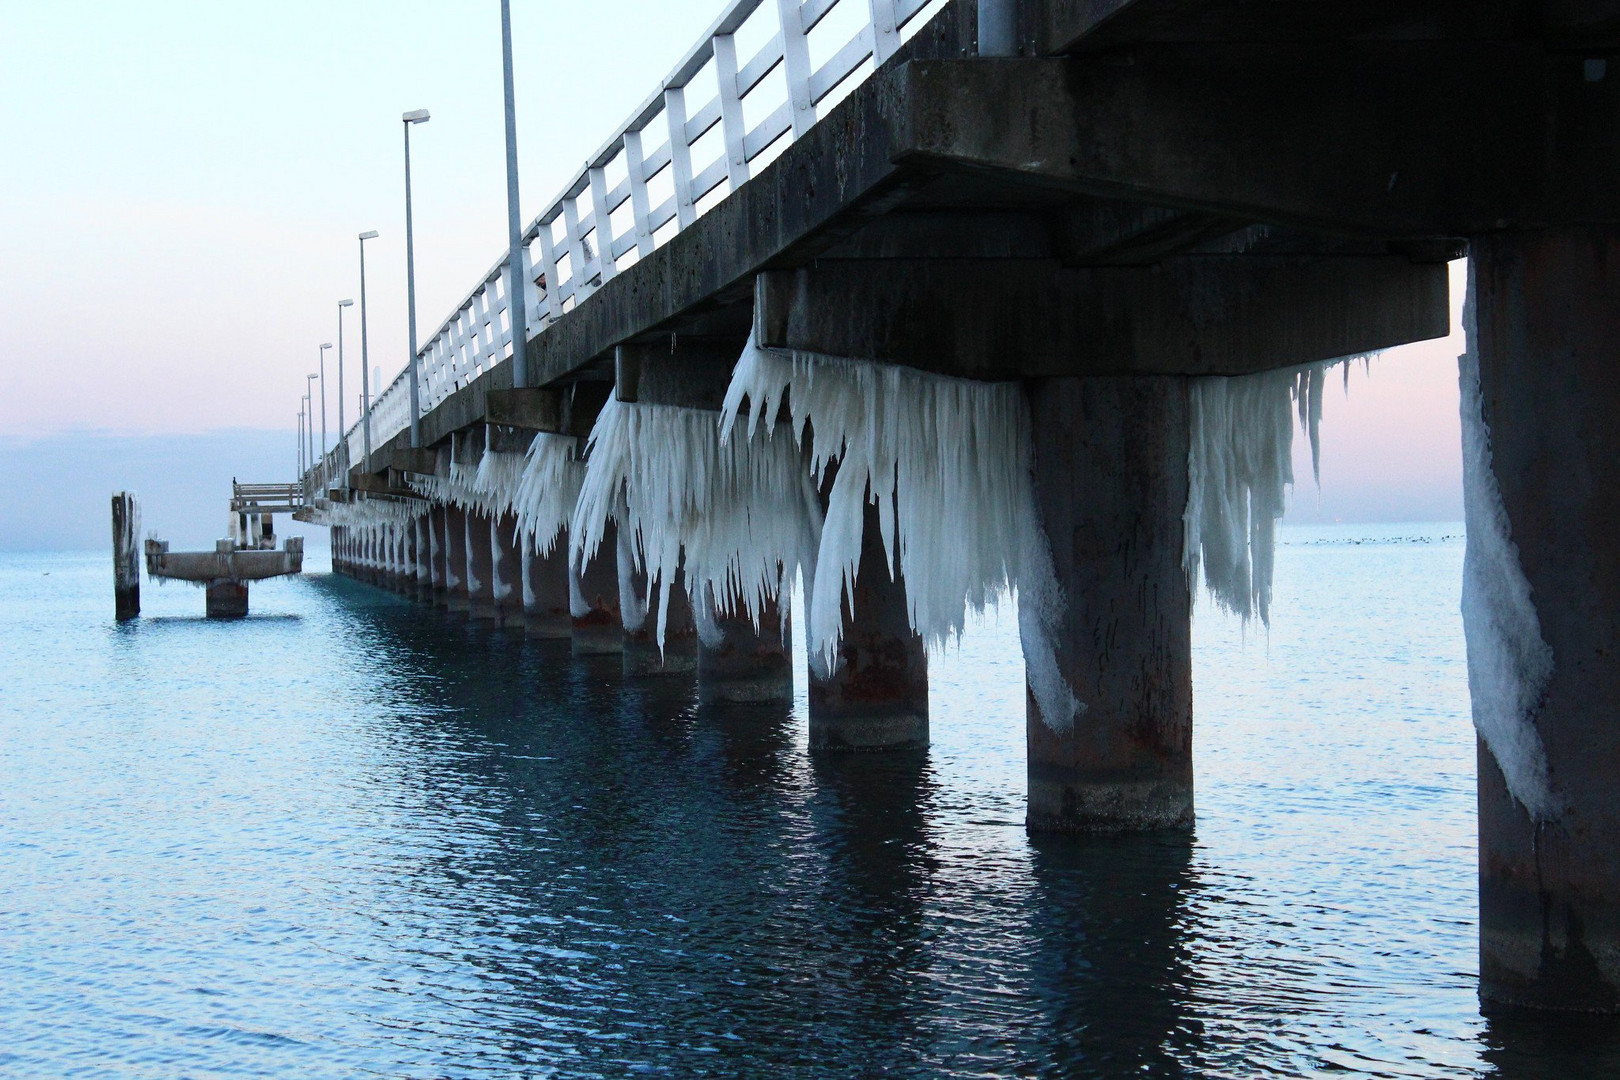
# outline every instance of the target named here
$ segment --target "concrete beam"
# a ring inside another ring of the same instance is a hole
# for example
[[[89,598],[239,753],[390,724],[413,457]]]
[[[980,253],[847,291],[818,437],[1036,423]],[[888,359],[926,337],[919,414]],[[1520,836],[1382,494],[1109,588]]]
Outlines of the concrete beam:
[[[1151,46],[1135,50],[1126,64],[1112,57],[912,62],[900,73],[891,147],[899,163],[929,162],[1054,185],[1075,192],[1311,228],[1395,237],[1480,234],[1509,225],[1620,221],[1620,191],[1605,179],[1620,173],[1620,79],[1585,82],[1581,57],[1517,43],[1424,41],[1275,45]]]
[[[756,331],[763,346],[883,360],[956,376],[987,379],[1115,374],[1235,375],[1333,358],[1446,335],[1449,329],[1448,275],[1444,264],[1416,264],[1401,256],[1334,258],[1237,255],[1180,257],[1152,266],[1066,268],[1049,260],[888,260],[877,262],[824,261],[813,267],[759,274],[756,289]]]
[[[746,344],[746,339],[706,337],[670,333],[656,342],[623,344],[616,348],[615,395],[620,402],[637,402],[720,411],[733,370]]]
[[[413,448],[408,446],[399,446],[391,450],[387,467],[398,472],[429,476],[435,475],[437,455],[432,448]]]
[[[486,396],[486,411],[484,417],[487,423],[496,424],[538,432],[559,432],[563,422],[565,388],[515,388],[490,391]]]
[[[1506,37],[1527,25],[1530,5],[1515,3],[1480,3],[1475,0],[1348,0],[1332,3],[1254,3],[1243,0],[1026,0],[1021,10],[1023,38],[1040,54],[1111,50],[1154,42],[1174,41],[1295,43],[1309,41],[1441,38],[1489,39]]]

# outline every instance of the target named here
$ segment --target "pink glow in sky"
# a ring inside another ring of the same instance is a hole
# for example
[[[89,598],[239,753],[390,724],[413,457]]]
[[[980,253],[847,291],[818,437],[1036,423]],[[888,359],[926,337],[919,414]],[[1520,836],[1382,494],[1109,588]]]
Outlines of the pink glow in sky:
[[[323,2],[292,0],[272,5],[0,0],[0,318],[0,349],[8,384],[0,399],[0,436],[38,437],[75,428],[141,434],[253,427],[291,430],[305,373],[315,369],[319,342],[336,340],[338,299],[358,296],[356,233],[377,228],[382,237],[368,246],[371,363],[390,379],[406,360],[400,112],[426,106],[434,119],[413,133],[419,320],[425,338],[504,249],[506,229],[498,3],[451,0]],[[532,216],[645,96],[710,22],[722,0],[596,0],[588,5],[513,0],[523,215]],[[1461,515],[1455,339],[1391,351],[1352,375],[1349,396],[1330,392],[1325,410],[1321,493],[1301,455],[1290,520],[1452,519]],[[347,321],[347,410],[352,420],[359,381],[357,307]],[[330,368],[329,423],[336,435],[336,371]]]

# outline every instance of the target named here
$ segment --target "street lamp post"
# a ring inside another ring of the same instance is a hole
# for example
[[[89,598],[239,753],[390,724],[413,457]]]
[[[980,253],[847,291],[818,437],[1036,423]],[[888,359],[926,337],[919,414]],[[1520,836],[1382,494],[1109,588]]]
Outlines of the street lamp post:
[[[331,343],[321,343],[319,354],[319,377],[322,394],[320,410],[322,429],[321,454],[320,460],[321,468],[321,481],[323,490],[328,487],[327,474],[328,436],[325,410],[327,395],[324,379],[324,360],[325,352],[333,347]]]
[[[407,111],[402,116],[404,132],[405,184],[405,210],[407,266],[409,348],[410,439],[412,448],[420,446],[420,400],[418,371],[416,317],[414,287],[414,268],[410,160],[410,128],[414,124],[427,122],[431,117],[427,109]]]
[[[349,463],[347,453],[347,434],[344,409],[344,371],[343,320],[344,309],[354,304],[352,298],[338,301],[338,333],[337,337],[338,365],[337,381],[338,397],[338,422],[340,445],[343,451],[338,456],[342,464],[342,487],[346,490],[348,486]]]
[[[363,438],[363,467],[369,474],[371,450],[369,373],[369,361],[367,339],[367,327],[364,242],[378,237],[376,230],[359,233],[360,261],[360,308],[362,343],[362,388],[361,403]]]
[[[526,286],[523,264],[523,224],[520,216],[512,42],[510,18],[510,0],[501,0],[508,214],[509,220],[509,249],[507,283],[507,300],[512,340],[512,374],[514,388],[527,387],[526,354]]]
[[[306,376],[306,401],[308,406],[306,430],[308,439],[307,460],[309,471],[313,472],[316,461],[313,442],[313,423],[314,419],[313,398],[313,386],[315,381],[319,376],[315,372]]]
[[[305,443],[304,436],[304,410],[302,398],[300,401],[300,406],[298,414],[297,439],[297,475],[301,485],[304,472],[304,447]]]

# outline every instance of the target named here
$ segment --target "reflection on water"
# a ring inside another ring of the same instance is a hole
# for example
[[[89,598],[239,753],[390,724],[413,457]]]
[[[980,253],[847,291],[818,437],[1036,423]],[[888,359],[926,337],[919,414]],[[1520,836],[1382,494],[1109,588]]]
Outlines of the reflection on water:
[[[113,627],[103,557],[0,558],[0,645],[12,662],[0,688],[0,981],[0,1072],[23,1075],[379,1074],[393,1076],[841,1075],[1240,1076],[1326,1072],[1384,1076],[1570,1076],[1620,1074],[1620,1041],[1613,1024],[1480,1017],[1474,997],[1473,773],[1456,599],[1461,547],[1435,530],[1426,543],[1347,545],[1318,530],[1280,549],[1276,624],[1269,633],[1200,615],[1195,632],[1199,824],[1196,836],[1083,839],[1024,835],[1021,665],[1010,611],[932,662],[934,745],[925,754],[809,756],[803,707],[699,704],[688,680],[625,681],[613,660],[576,661],[567,650],[422,609],[339,578],[317,576],[254,591],[255,616],[228,626],[193,618],[202,598],[188,590],[147,590],[148,618]]]

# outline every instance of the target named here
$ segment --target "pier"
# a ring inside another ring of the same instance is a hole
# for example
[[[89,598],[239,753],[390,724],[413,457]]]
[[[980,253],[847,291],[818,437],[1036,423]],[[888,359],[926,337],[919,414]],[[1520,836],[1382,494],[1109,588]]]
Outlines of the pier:
[[[712,699],[766,700],[789,693],[786,641],[802,633],[810,646],[810,743],[817,752],[900,752],[928,744],[928,642],[945,639],[987,591],[1018,589],[1027,669],[1028,829],[1056,833],[1189,829],[1194,822],[1191,615],[1204,583],[1228,609],[1267,618],[1270,547],[1294,410],[1308,423],[1329,364],[1450,332],[1447,262],[1470,258],[1469,351],[1462,363],[1469,539],[1464,606],[1479,753],[1481,994],[1488,1006],[1620,1011],[1620,678],[1616,678],[1620,429],[1620,3],[1153,0],[731,0],[702,39],[519,236],[517,266],[504,254],[329,451],[325,447],[276,507],[330,529],[335,570],[449,610],[622,659],[632,678],[693,680]],[[841,48],[809,48],[836,8],[860,24]],[[754,56],[739,54],[736,35],[749,19],[774,20],[775,32]],[[719,92],[704,101],[687,88],[707,71]],[[804,582],[805,611],[787,603],[794,579]]]

